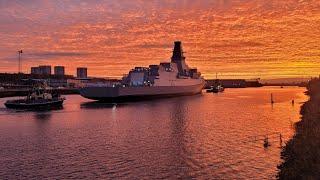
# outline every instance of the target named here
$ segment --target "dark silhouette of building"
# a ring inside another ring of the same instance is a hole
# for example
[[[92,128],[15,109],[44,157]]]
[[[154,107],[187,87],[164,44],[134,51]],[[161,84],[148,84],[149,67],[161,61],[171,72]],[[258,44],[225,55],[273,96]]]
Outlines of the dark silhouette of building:
[[[40,68],[38,67],[31,67],[31,74],[38,75],[40,75]]]
[[[63,66],[55,66],[54,69],[54,75],[60,76],[64,76],[65,74],[65,67]]]
[[[77,70],[77,78],[87,78],[87,68],[85,67],[78,67]]]
[[[51,75],[51,66],[47,65],[40,65],[42,66],[35,67],[31,67],[31,74],[42,75]]]
[[[39,66],[40,70],[40,74],[45,75],[51,75],[51,66],[49,65],[41,65],[43,66]]]

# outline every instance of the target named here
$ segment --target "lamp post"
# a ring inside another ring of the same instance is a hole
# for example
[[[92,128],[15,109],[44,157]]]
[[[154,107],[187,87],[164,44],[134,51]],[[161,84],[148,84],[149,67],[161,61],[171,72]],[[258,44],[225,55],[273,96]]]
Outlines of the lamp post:
[[[18,69],[19,73],[23,73],[21,71],[22,69],[21,58],[23,51],[21,50],[18,51],[19,57],[19,65]]]

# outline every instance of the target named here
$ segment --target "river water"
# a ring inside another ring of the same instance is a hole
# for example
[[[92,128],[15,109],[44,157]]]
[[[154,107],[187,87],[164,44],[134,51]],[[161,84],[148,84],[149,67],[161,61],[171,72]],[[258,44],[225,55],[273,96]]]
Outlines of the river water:
[[[277,172],[277,165],[281,162],[280,155],[280,144],[277,132],[281,132],[284,141],[292,137],[294,132],[293,125],[300,117],[299,113],[301,104],[308,99],[303,93],[306,89],[294,87],[266,87],[262,88],[226,89],[224,93],[216,94],[209,94],[204,92],[200,95],[118,104],[99,104],[76,95],[66,96],[64,108],[60,110],[35,112],[31,111],[18,111],[6,109],[3,104],[8,98],[0,99],[0,179],[61,179],[100,178],[109,179],[113,178],[132,179],[188,178],[215,179],[275,179]],[[262,138],[268,133],[271,146],[265,149],[262,144]],[[270,100],[270,93],[273,93],[275,104],[271,105]],[[295,99],[294,105],[290,102]]]

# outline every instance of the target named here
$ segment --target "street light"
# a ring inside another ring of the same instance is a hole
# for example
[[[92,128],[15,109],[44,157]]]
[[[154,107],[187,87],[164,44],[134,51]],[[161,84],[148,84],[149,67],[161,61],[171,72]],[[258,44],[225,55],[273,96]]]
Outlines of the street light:
[[[21,58],[23,51],[21,50],[18,51],[19,57],[19,67],[18,68],[20,74],[21,72],[22,68],[21,59]]]

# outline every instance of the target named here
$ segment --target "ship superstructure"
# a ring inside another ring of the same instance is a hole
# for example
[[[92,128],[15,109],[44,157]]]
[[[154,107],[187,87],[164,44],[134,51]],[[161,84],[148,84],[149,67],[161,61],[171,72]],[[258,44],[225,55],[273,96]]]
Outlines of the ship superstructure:
[[[175,41],[173,52],[170,62],[162,62],[158,65],[149,65],[149,67],[136,67],[123,77],[121,83],[114,84],[111,86],[98,85],[92,84],[88,85],[80,90],[82,96],[90,99],[111,101],[118,100],[125,100],[152,97],[161,97],[185,95],[190,95],[200,93],[205,83],[200,72],[198,72],[196,68],[189,68],[185,61],[185,58],[183,54],[182,46],[180,41]]]

